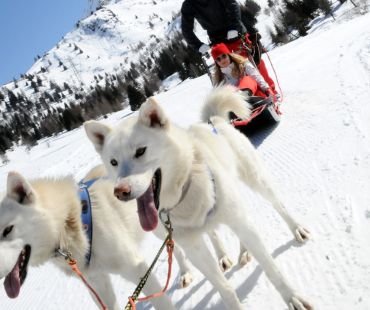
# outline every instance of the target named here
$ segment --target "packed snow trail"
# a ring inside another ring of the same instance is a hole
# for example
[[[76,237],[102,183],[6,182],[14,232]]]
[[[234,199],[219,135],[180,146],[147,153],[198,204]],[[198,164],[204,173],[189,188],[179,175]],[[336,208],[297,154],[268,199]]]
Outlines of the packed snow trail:
[[[282,121],[276,128],[263,131],[251,138],[269,169],[289,212],[312,232],[313,240],[300,247],[292,239],[291,233],[270,205],[241,186],[245,193],[250,215],[279,266],[299,292],[308,297],[318,309],[334,310],[345,309],[370,310],[370,268],[368,240],[370,235],[370,194],[368,190],[370,183],[370,31],[370,13],[350,20],[342,20],[330,25],[325,23],[307,36],[272,51],[270,55],[277,71],[284,91],[285,101],[282,107]],[[21,146],[7,156],[11,161],[8,165],[0,167],[1,190],[5,189],[6,174],[10,170],[18,170],[28,177],[71,173],[78,179],[99,160],[81,128],[43,141],[28,152]],[[77,279],[67,277],[49,264],[38,268],[30,268],[27,281],[22,288],[19,298],[15,300],[7,299],[4,289],[0,291],[0,308],[9,310],[30,309],[95,309],[87,291]],[[279,310],[287,308],[256,262],[252,261],[250,265],[240,269],[237,265],[226,275],[245,304],[246,309],[260,309]],[[198,79],[189,80],[170,90],[157,96],[174,121],[184,127],[198,121],[202,100],[211,88],[207,75]],[[173,285],[169,293],[179,309],[206,309],[225,310],[218,294],[199,272],[195,271],[196,279],[190,287],[182,290]],[[135,285],[114,277],[116,291],[124,307]],[[142,250],[149,263],[160,246],[161,242],[149,234]],[[238,252],[238,241],[228,229],[223,227],[222,232],[232,258],[236,263]],[[155,272],[164,283],[167,270],[166,258],[162,256],[161,261]],[[122,111],[109,117],[106,121],[113,124],[119,121],[128,111]],[[178,280],[178,268],[175,264],[173,281]],[[137,309],[151,309],[149,305],[139,305]]]

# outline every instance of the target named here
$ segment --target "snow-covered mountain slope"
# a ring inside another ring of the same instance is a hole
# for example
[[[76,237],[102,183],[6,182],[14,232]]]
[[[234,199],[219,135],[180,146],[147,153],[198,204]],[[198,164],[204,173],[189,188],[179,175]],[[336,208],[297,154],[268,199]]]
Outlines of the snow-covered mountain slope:
[[[0,89],[5,95],[10,89],[15,95],[27,98],[35,104],[45,91],[52,95],[50,81],[62,88],[61,97],[57,102],[44,98],[50,106],[62,108],[71,102],[78,102],[75,97],[76,93],[88,94],[98,81],[101,86],[105,85],[106,75],[122,75],[141,61],[146,64],[149,59],[168,43],[168,39],[180,26],[179,13],[183,0],[128,0],[120,1],[104,1],[108,4],[101,7],[89,16],[76,22],[76,27],[62,38],[54,47],[39,58],[30,69],[17,80],[3,85]],[[262,32],[266,34],[265,23],[273,19],[273,15],[267,16],[262,13],[259,24]],[[198,24],[196,28],[199,35],[206,41],[205,33]],[[6,112],[5,101],[1,100],[0,105],[0,112]],[[32,74],[35,85],[32,87],[31,79],[27,79]],[[65,90],[64,83],[68,84],[72,91]],[[268,1],[264,1],[260,5],[265,8]],[[267,35],[263,38],[267,43],[269,39]]]
[[[5,116],[0,113],[0,119],[10,119],[10,112],[14,107],[7,107],[8,99],[7,92],[11,91],[17,96],[21,96],[24,101],[28,99],[27,110],[42,113],[49,107],[58,107],[64,109],[65,104],[78,103],[98,85],[105,86],[109,76],[114,75],[122,76],[140,63],[145,64],[164,46],[168,43],[168,38],[180,28],[179,12],[183,0],[129,0],[117,1],[105,1],[106,5],[102,6],[89,16],[76,22],[76,27],[62,38],[55,47],[45,53],[34,64],[21,78],[0,87],[0,91],[5,95],[5,100],[0,100],[0,112],[9,113]],[[281,6],[281,0],[275,0],[273,8],[268,8],[268,1],[264,0],[257,3],[262,7],[258,19],[258,28],[262,35],[262,41],[268,47],[270,42],[269,30],[273,28],[275,14]],[[203,40],[207,40],[201,27],[197,25],[197,32]],[[10,106],[19,104],[12,102]],[[59,91],[54,91],[57,85]],[[244,4],[243,0],[238,1]],[[144,64],[140,68],[145,68]],[[139,82],[143,81],[139,77]]]
[[[42,67],[50,69],[49,79],[67,80],[76,76],[70,68],[64,72],[57,66],[60,59],[69,67],[73,64],[80,76],[81,81],[86,84],[92,83],[94,75],[115,72],[131,62],[138,62],[144,53],[148,53],[148,49],[151,44],[157,44],[155,37],[162,39],[171,30],[168,24],[179,11],[181,1],[165,0],[154,1],[148,0],[137,1],[133,0],[127,0],[102,7],[90,16],[79,22],[74,30],[66,35],[60,42],[30,69],[27,73],[38,73]]]
[[[318,309],[336,310],[341,309],[370,310],[369,284],[370,280],[370,251],[368,246],[370,233],[370,124],[370,108],[369,104],[370,90],[370,14],[348,18],[346,13],[343,19],[333,22],[325,21],[308,36],[276,49],[270,54],[286,99],[282,106],[282,122],[273,130],[265,130],[254,136],[252,140],[270,171],[290,212],[312,231],[313,240],[299,248],[290,233],[270,205],[243,187],[250,214],[277,263],[299,292],[309,297]],[[28,152],[22,146],[7,154],[11,162],[0,167],[0,190],[4,190],[7,171],[18,170],[28,177],[73,174],[77,181],[92,166],[100,162],[86,136],[80,128],[42,141]],[[10,310],[31,309],[62,309],[67,308],[76,310],[95,309],[87,291],[78,280],[66,277],[49,264],[38,268],[32,268],[18,298],[14,301],[7,298],[4,290],[0,290],[0,308]],[[263,309],[280,310],[286,307],[258,265],[253,260],[250,265],[241,269],[237,265],[226,275],[247,309]],[[185,126],[198,121],[202,100],[211,87],[207,75],[197,79],[186,81],[166,92],[156,96],[176,123]],[[202,309],[224,310],[219,296],[205,278],[195,270],[196,280],[188,289],[177,289],[178,269],[175,263],[169,294],[179,309]],[[114,277],[115,287],[123,307],[135,285]],[[161,243],[149,233],[141,251],[150,262]],[[237,261],[238,242],[227,228],[221,228],[232,258]],[[167,270],[166,258],[162,257],[155,272],[164,283]],[[106,122],[114,124],[129,112],[125,110],[109,116]],[[148,305],[139,305],[137,309],[151,309]]]
[[[158,51],[166,42],[165,38],[172,35],[179,26],[179,20],[178,16],[182,1],[178,0],[126,0],[104,6],[97,10],[91,15],[77,22],[75,29],[64,36],[53,49],[47,52],[27,71],[26,75],[37,76],[41,82],[36,93],[32,87],[28,79],[23,77],[16,81],[2,86],[4,94],[6,89],[13,91],[16,95],[20,94],[36,102],[44,91],[50,91],[50,85],[51,81],[62,87],[66,83],[76,91],[80,90],[86,93],[90,92],[90,86],[94,85],[98,76],[105,78],[105,74],[121,74],[131,69],[131,63],[136,64],[141,60],[146,63],[151,53]],[[66,97],[56,106],[62,106],[74,99],[74,94],[65,93]],[[4,103],[0,105],[0,112],[5,110]],[[101,84],[105,84],[104,79]]]

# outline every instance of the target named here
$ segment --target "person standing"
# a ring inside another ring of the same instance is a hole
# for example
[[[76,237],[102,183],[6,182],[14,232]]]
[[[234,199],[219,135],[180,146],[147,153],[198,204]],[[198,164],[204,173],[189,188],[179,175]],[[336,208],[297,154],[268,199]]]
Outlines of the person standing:
[[[199,40],[199,39],[194,32],[194,22],[195,18],[207,32],[211,45],[223,42],[226,40],[238,39],[241,34],[246,32],[245,26],[241,23],[240,10],[240,6],[236,0],[185,0],[182,5],[181,12],[181,26],[184,37],[188,44],[194,49],[203,54],[207,52],[210,48],[209,45]]]
[[[254,55],[254,61],[257,67],[264,79],[269,85],[273,92],[276,93],[274,81],[270,77],[264,62],[260,56],[260,46],[257,41],[259,40],[258,33],[250,35],[246,33],[246,29],[241,20],[240,4],[235,0],[185,0],[182,5],[181,12],[181,28],[184,37],[188,45],[202,54],[206,54],[214,44],[224,43],[228,48],[232,52],[248,58],[248,49],[254,44],[258,50]],[[210,41],[210,45],[200,40],[194,33],[194,25],[195,19],[206,30]]]

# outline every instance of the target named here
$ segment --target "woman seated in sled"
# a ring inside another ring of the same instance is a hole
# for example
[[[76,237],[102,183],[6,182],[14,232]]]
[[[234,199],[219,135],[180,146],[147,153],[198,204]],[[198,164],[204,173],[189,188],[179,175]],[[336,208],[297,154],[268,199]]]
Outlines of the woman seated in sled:
[[[231,53],[227,46],[223,43],[212,46],[211,54],[215,62],[215,69],[213,79],[213,84],[217,86],[226,84],[230,84],[244,91],[248,92],[249,96],[259,96],[264,98],[270,96],[274,98],[276,94],[269,86],[260,73],[248,59],[235,53]]]

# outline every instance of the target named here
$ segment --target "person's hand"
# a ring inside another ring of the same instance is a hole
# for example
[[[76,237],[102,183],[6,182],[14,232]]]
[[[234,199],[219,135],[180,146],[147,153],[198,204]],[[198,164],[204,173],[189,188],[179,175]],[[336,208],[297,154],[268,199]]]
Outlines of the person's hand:
[[[235,39],[239,37],[238,31],[236,30],[229,30],[227,33],[227,40],[230,40]]]
[[[199,49],[199,52],[203,55],[204,55],[209,51],[210,47],[210,46],[206,44],[202,44]]]

